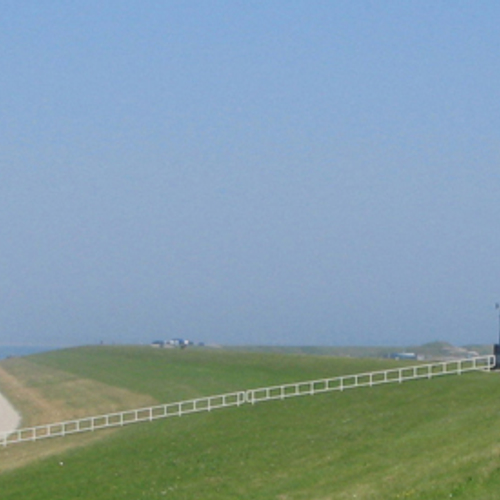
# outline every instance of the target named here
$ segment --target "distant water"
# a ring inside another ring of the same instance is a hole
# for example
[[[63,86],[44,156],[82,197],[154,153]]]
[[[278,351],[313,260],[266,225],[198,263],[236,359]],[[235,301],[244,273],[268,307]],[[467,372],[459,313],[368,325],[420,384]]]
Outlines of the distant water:
[[[16,357],[25,356],[38,353],[56,349],[58,348],[51,346],[6,346],[0,345],[0,360],[13,356]]]

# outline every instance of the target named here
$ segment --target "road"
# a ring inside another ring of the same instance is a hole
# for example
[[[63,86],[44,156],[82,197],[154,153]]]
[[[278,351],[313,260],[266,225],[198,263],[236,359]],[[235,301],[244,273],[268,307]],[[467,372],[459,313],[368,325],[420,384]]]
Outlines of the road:
[[[20,416],[5,397],[0,393],[0,436],[6,433],[9,433],[15,430],[18,426],[20,422]]]

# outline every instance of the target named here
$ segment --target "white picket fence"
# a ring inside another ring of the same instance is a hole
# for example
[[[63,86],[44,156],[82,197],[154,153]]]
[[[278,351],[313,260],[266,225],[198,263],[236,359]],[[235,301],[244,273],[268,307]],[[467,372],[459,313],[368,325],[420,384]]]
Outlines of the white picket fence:
[[[428,379],[438,376],[458,374],[473,371],[489,371],[494,367],[496,358],[492,355],[472,358],[409,366],[385,370],[275,386],[254,389],[160,405],[97,416],[21,429],[0,435],[0,445],[7,445],[98,430],[171,417],[212,410],[293,397],[372,386],[390,383],[400,383],[411,380]]]

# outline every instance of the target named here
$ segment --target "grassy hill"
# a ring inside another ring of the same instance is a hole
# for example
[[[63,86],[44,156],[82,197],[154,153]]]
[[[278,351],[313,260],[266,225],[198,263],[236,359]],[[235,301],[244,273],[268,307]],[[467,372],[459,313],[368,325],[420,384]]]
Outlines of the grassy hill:
[[[460,347],[454,346],[448,342],[440,341],[436,341],[421,345],[407,346],[344,346],[340,347],[328,346],[243,346],[231,347],[230,350],[253,352],[270,352],[286,354],[298,354],[319,355],[364,358],[368,357],[389,358],[391,353],[410,352],[417,354],[423,359],[428,360],[435,360],[456,357],[462,358],[466,357],[468,351],[474,351],[480,355],[493,354],[493,345],[471,345]]]
[[[292,500],[361,499],[497,499],[500,482],[500,429],[497,422],[500,411],[500,380],[497,373],[464,375],[361,389],[259,404],[131,426],[111,432],[103,432],[16,446],[0,450],[0,466],[11,463],[0,475],[1,500],[62,499],[261,499]],[[248,388],[379,369],[397,364],[388,360],[337,358],[332,357],[201,350],[184,351],[102,347],[73,349],[2,362],[0,366],[29,389],[24,405],[32,394],[47,401],[61,402],[79,380],[105,395],[117,391],[130,401],[135,397],[164,402]],[[72,403],[77,409],[86,402]],[[100,408],[103,402],[94,394]],[[92,414],[92,399],[87,407]]]

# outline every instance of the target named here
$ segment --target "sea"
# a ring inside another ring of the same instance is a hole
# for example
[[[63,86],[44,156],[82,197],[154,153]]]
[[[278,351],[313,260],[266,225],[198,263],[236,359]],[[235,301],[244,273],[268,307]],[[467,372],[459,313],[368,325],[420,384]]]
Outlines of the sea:
[[[58,347],[50,346],[24,346],[0,345],[0,360],[5,359],[11,357],[19,357],[48,351],[58,349]]]

